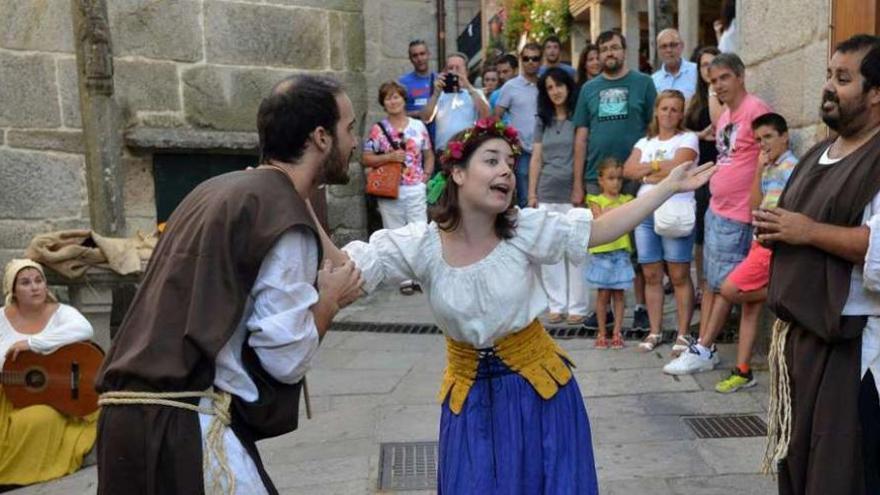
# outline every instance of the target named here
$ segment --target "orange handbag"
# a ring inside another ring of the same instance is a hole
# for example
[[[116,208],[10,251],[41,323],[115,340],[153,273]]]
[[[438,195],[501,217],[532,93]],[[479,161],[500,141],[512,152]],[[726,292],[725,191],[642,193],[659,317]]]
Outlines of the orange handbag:
[[[393,199],[397,199],[399,192],[399,188],[402,172],[402,164],[399,162],[387,162],[375,167],[371,167],[368,172],[366,178],[367,181],[365,191],[368,194],[379,197]]]
[[[402,174],[402,168],[403,164],[399,162],[387,162],[375,167],[370,167],[366,175],[366,183],[365,192],[374,196],[391,199],[397,199],[399,194],[399,187]],[[381,121],[378,124],[393,149],[397,150],[402,148],[402,143],[393,139]]]

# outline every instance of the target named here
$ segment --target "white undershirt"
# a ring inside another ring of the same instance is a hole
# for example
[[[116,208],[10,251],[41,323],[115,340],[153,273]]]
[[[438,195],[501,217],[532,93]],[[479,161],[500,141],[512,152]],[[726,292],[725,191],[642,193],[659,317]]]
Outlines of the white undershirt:
[[[40,354],[50,354],[62,346],[76,342],[89,340],[93,338],[93,328],[87,319],[73,307],[64,304],[60,304],[41,331],[35,334],[26,334],[16,331],[5,315],[5,307],[0,307],[0,369],[2,369],[8,349],[16,342],[26,340],[31,350]]]
[[[241,349],[246,338],[259,358],[262,368],[277,380],[290,384],[300,381],[305,374],[319,344],[319,337],[310,308],[318,301],[318,292],[312,284],[317,275],[318,247],[314,234],[297,227],[283,234],[265,257],[245,307],[243,315],[233,335],[217,356],[214,386],[249,401],[258,399],[257,388],[246,372],[241,357]],[[226,429],[224,439],[229,464],[236,477],[236,494],[257,495],[267,493],[254,463],[231,429]],[[213,417],[209,415],[199,414],[204,447],[205,435]],[[210,491],[212,481],[205,472],[205,489]],[[210,409],[210,400],[202,399],[201,406]]]
[[[865,209],[863,215],[863,224],[868,226],[870,230],[869,243],[864,266],[854,265],[852,270],[850,290],[842,315],[868,315],[867,323],[862,335],[861,378],[870,369],[880,395],[880,194],[877,194]],[[832,165],[842,160],[829,158],[830,145],[819,159],[819,165]]]

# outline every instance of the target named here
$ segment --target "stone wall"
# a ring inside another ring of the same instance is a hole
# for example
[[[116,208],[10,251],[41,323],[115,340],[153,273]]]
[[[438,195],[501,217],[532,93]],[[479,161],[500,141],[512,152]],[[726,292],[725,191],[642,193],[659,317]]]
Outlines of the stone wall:
[[[367,114],[367,97],[364,16],[364,0],[108,0],[109,17],[114,49],[116,95],[127,136],[124,154],[125,209],[129,231],[153,229],[156,215],[151,158],[156,151],[255,152],[254,122],[257,104],[273,83],[290,74],[306,72],[333,75],[346,84],[358,116]],[[89,226],[70,0],[0,0],[0,173],[0,264],[20,253],[34,234],[57,229]],[[365,228],[360,170],[356,170],[351,185],[331,188],[328,196],[331,227],[340,240],[364,236]],[[389,23],[406,24],[407,15],[389,19]]]
[[[825,136],[825,129],[819,118],[819,109],[828,56],[830,14],[826,0],[780,0],[769,2],[758,0],[739,0],[738,19],[741,24],[740,53],[747,68],[747,86],[786,118],[792,130],[791,134],[796,153],[803,153],[811,145]]]
[[[366,45],[366,61],[365,68],[366,94],[368,102],[368,113],[365,117],[365,130],[372,124],[385,115],[377,100],[379,86],[384,82],[398,77],[413,70],[412,66],[408,59],[408,43],[416,38],[426,41],[431,56],[430,69],[437,71],[437,39],[436,0],[367,0],[364,5],[364,17]],[[457,9],[455,0],[446,0],[446,26],[447,32],[446,47],[447,53],[455,50],[457,18]]]

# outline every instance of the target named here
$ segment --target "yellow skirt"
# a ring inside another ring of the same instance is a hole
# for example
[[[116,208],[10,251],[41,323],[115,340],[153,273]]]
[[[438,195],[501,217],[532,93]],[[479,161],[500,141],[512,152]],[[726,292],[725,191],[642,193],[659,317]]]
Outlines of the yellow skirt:
[[[0,388],[0,485],[26,485],[49,480],[73,473],[80,468],[84,457],[94,445],[96,440],[98,411],[84,418],[71,418],[61,414],[49,406],[37,405],[15,410]]]

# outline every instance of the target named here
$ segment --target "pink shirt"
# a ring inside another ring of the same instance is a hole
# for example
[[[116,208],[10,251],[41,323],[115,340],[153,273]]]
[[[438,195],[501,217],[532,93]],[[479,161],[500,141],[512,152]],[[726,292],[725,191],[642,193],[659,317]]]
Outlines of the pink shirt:
[[[718,168],[710,181],[711,200],[710,207],[714,213],[722,217],[750,225],[752,216],[749,202],[752,183],[756,172],[760,150],[751,128],[752,121],[762,115],[773,111],[767,104],[752,94],[748,94],[734,113],[728,109],[721,115],[716,127],[716,146],[718,150],[717,164]]]

